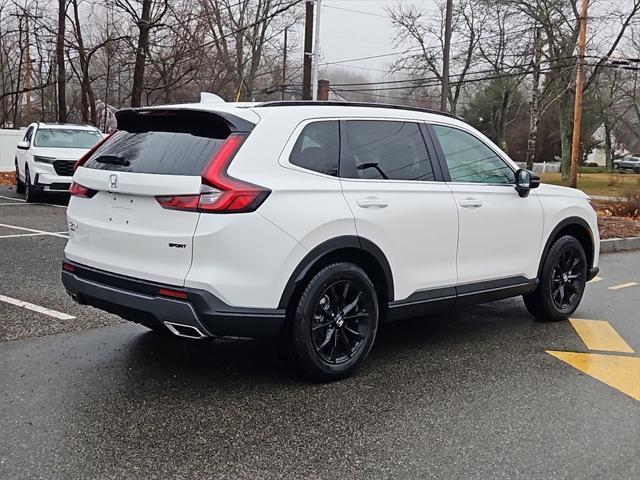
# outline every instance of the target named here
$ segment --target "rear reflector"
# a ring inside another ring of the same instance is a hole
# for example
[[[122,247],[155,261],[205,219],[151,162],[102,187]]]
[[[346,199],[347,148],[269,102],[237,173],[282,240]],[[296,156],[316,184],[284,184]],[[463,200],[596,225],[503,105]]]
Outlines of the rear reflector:
[[[211,213],[240,213],[254,211],[260,206],[270,193],[269,189],[236,179],[228,175],[227,170],[237,152],[247,138],[248,134],[235,133],[230,135],[214,154],[202,173],[202,186],[200,195],[160,196],[155,198],[163,208]]]
[[[187,299],[188,294],[187,293],[187,292],[182,291],[163,288],[158,289],[158,294],[161,295],[166,296],[183,299]]]
[[[69,193],[73,196],[85,198],[92,198],[97,192],[97,190],[90,189],[76,182],[72,182],[72,183],[69,189]]]
[[[69,263],[65,262],[63,262],[62,268],[65,270],[72,272],[76,271],[75,270],[75,266]]]
[[[72,182],[72,183],[69,189],[69,193],[73,196],[85,198],[92,198],[97,192],[97,190],[90,189],[76,182]]]

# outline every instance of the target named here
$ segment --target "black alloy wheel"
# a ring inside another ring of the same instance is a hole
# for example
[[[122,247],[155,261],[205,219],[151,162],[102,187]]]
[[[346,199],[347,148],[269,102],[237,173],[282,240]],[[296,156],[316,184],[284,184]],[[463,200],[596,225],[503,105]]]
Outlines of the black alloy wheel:
[[[580,300],[584,287],[585,280],[584,269],[584,256],[575,247],[569,246],[563,250],[557,259],[552,270],[551,281],[552,282],[551,291],[552,298],[556,306],[562,310],[571,308]]]
[[[16,193],[23,194],[25,191],[25,184],[20,180],[19,175],[19,170],[17,162],[16,161],[15,168],[15,177]]]
[[[374,286],[365,271],[355,264],[341,262],[326,266],[312,276],[289,310],[285,336],[288,352],[304,374],[313,379],[323,381],[335,380],[349,375],[359,366],[369,353],[375,339],[379,316],[378,297]]]
[[[312,339],[316,354],[325,362],[331,364],[338,364],[343,363],[354,357],[363,346],[364,342],[371,330],[371,322],[366,303],[366,293],[354,282],[350,280],[338,280],[325,289],[318,298],[313,315],[313,320],[310,324]]]
[[[29,168],[25,168],[25,199],[27,203],[33,203],[39,201],[39,194],[31,182],[30,173],[28,169]]]
[[[588,267],[586,256],[582,244],[573,236],[565,235],[555,241],[544,258],[540,274],[538,287],[531,293],[523,295],[523,300],[528,311],[538,319],[544,321],[555,321],[566,320],[578,307],[585,290]]]

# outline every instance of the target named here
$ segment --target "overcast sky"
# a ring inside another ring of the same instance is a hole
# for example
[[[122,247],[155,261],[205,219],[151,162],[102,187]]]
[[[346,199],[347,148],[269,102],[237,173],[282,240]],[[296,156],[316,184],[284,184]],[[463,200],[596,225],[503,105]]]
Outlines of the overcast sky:
[[[390,53],[396,51],[402,51],[394,47],[393,40],[394,32],[384,8],[402,3],[416,5],[428,11],[435,8],[435,0],[322,0],[321,30],[321,48],[323,60],[328,63],[357,58]],[[385,75],[380,70],[386,70],[387,66],[393,61],[394,57],[390,56],[374,59],[349,62],[342,65],[355,73],[362,73],[372,78],[377,79]],[[344,9],[360,11],[348,11]]]

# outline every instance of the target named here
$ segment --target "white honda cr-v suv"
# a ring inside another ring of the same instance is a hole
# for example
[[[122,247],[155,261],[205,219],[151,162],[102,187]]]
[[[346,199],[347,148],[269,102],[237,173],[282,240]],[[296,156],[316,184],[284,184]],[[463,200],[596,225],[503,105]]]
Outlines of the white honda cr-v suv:
[[[191,338],[236,336],[284,338],[293,359],[309,375],[321,379],[339,378],[353,371],[370,352],[380,322],[446,311],[453,307],[522,295],[529,311],[541,320],[564,320],[576,310],[588,280],[597,273],[599,239],[595,213],[584,192],[541,184],[535,175],[519,168],[485,136],[454,116],[407,107],[325,102],[275,102],[258,104],[202,103],[118,111],[118,131],[79,161],[73,177],[68,213],[69,235],[61,278],[68,292],[80,303],[91,305],[153,329]]]

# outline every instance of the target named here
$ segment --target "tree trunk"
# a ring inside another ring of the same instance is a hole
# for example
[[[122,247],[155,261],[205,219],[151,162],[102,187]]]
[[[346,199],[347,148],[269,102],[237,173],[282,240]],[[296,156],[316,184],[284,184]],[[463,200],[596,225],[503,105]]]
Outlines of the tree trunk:
[[[540,93],[539,89],[540,77],[540,68],[542,48],[542,27],[536,26],[534,41],[534,53],[532,66],[533,68],[533,82],[530,103],[530,114],[528,135],[527,148],[527,168],[532,170],[536,154],[537,133],[540,117]]]
[[[131,107],[140,107],[142,102],[142,96],[144,81],[144,77],[146,57],[148,46],[150,27],[150,17],[152,0],[143,0],[141,17],[138,25],[139,31],[138,43],[136,51],[136,55],[131,98]]]
[[[58,122],[63,123],[67,122],[66,93],[66,81],[65,58],[64,43],[66,20],[66,0],[58,0],[58,27],[56,49],[57,64],[58,116]]]
[[[605,145],[606,167],[608,171],[613,170],[613,150],[612,141],[611,126],[608,118],[606,116],[604,119],[605,139]]]
[[[560,106],[559,117],[561,148],[561,176],[562,180],[568,180],[570,176],[571,160],[571,150],[573,131],[573,121],[572,117],[573,109],[572,107],[573,95],[567,94],[562,96],[559,107]]]

